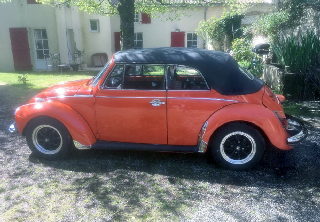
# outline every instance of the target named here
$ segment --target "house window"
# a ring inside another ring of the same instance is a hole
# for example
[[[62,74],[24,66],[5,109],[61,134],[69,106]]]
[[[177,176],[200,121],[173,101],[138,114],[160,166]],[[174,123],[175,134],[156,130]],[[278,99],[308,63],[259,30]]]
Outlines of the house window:
[[[137,48],[143,48],[143,33],[134,33],[134,47]]]
[[[38,60],[43,60],[49,57],[49,47],[47,34],[46,29],[34,29],[34,35],[36,50],[36,55]]]
[[[35,0],[27,0],[27,4],[42,4],[40,3]]]
[[[190,48],[197,48],[198,46],[198,37],[196,33],[187,33],[187,47]]]
[[[134,22],[136,23],[140,23],[141,21],[141,13],[135,13]]]
[[[99,32],[99,20],[97,19],[93,19],[91,20],[90,21],[90,31],[93,32]]]

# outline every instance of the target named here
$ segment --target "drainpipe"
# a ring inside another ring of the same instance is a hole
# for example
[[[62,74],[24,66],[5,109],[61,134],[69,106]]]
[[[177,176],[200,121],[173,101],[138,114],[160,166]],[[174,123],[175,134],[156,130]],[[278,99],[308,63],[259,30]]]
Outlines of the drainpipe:
[[[205,6],[204,13],[204,21],[206,21],[207,20],[207,16],[208,6]],[[204,38],[203,45],[204,50],[206,47],[206,41]]]

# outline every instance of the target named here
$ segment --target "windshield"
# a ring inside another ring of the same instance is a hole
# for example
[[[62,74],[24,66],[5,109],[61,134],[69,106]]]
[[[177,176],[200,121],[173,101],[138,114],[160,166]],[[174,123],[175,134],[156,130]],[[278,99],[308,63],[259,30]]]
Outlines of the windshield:
[[[241,73],[248,77],[249,79],[253,80],[254,79],[254,75],[250,73],[245,69],[243,67],[239,66],[239,71],[240,69]]]
[[[110,65],[111,62],[109,61],[101,70],[93,79],[91,83],[91,86],[96,86],[100,80],[103,76],[106,71]]]

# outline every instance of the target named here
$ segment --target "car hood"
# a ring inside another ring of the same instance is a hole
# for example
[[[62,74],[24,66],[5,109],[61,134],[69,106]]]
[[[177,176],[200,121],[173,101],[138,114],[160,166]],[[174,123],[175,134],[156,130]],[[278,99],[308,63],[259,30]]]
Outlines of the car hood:
[[[74,96],[82,86],[88,82],[88,79],[84,80],[80,80],[67,82],[57,84],[46,89],[34,97],[30,102],[34,102],[35,100],[35,98],[41,98],[45,99],[48,98],[63,97],[70,96]]]

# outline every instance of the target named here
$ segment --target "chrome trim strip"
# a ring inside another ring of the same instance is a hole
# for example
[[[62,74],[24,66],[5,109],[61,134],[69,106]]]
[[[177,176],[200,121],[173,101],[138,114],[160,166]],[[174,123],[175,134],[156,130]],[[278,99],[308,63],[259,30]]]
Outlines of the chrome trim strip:
[[[220,99],[216,98],[204,98],[188,97],[168,97],[168,99],[179,99],[194,100],[209,100],[220,101],[235,102],[239,102],[236,100]]]
[[[77,141],[73,140],[74,146],[78,149],[82,150],[87,149],[91,149],[92,146],[90,145],[84,145],[82,144]]]
[[[60,98],[58,99],[67,98],[92,98],[95,96],[91,95],[81,95],[67,96],[61,95],[59,96],[51,97],[47,97],[47,99],[51,99]]]
[[[204,140],[203,142],[203,136],[204,136],[208,125],[208,121],[206,121],[203,125],[199,133],[198,140],[198,152],[203,153],[205,150],[207,146],[207,144]]]
[[[162,90],[150,89],[121,89],[109,87],[105,88],[102,87],[101,90],[112,90],[127,91],[144,91],[142,92],[149,91],[147,92],[152,91],[160,91],[165,92],[168,90],[160,89]]]
[[[129,97],[122,96],[124,97],[118,96],[120,97],[112,96],[96,96],[96,98],[120,98],[135,99],[166,99],[166,97],[130,97],[128,96]]]
[[[77,94],[73,96],[76,97],[86,97],[91,98],[95,96],[91,95],[80,95]]]

